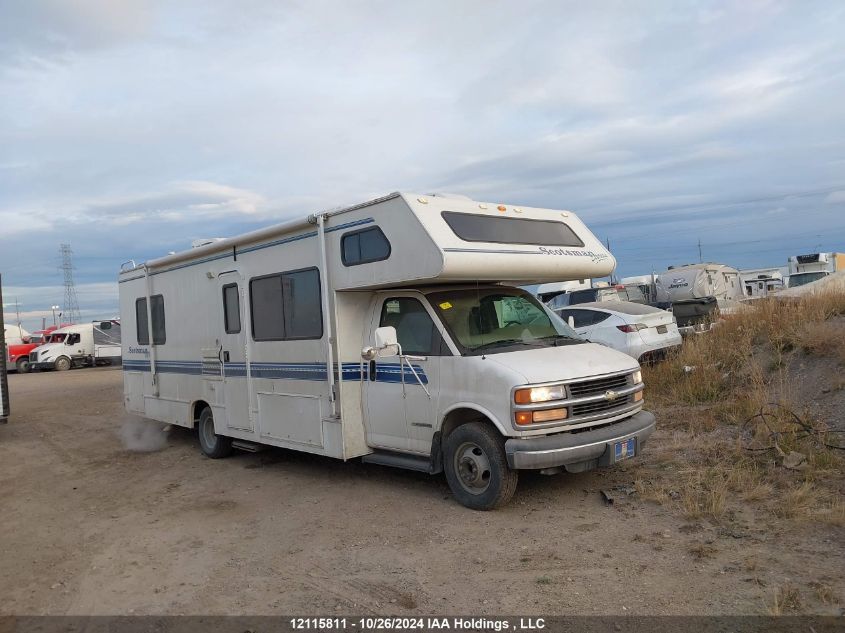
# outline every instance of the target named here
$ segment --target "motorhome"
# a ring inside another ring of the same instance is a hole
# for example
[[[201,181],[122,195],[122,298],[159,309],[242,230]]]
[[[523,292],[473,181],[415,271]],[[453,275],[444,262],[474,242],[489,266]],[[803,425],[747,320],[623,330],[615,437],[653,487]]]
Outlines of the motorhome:
[[[643,381],[638,363],[630,356],[584,340],[521,286],[554,280],[602,277],[614,270],[615,260],[573,212],[472,201],[465,197],[395,193],[360,204],[317,214],[142,263],[126,262],[119,274],[125,409],[162,422],[197,429],[201,451],[211,458],[223,458],[235,448],[249,450],[265,445],[444,474],[457,501],[473,509],[491,509],[513,496],[520,470],[581,472],[638,455],[655,427],[654,416],[643,409]]]
[[[845,270],[845,253],[829,252],[831,253],[816,253],[804,255],[789,256],[788,265],[789,272],[788,287],[793,288],[815,282],[833,273]]]
[[[108,364],[119,364],[121,359],[121,329],[119,320],[105,320],[88,323],[67,326],[55,330],[51,333],[47,343],[36,348],[29,354],[29,370],[51,370],[64,371],[72,368]]]
[[[10,408],[6,360],[7,353],[5,337],[5,331],[2,306],[3,305],[2,294],[2,277],[0,277],[0,424],[7,422],[10,412]]]

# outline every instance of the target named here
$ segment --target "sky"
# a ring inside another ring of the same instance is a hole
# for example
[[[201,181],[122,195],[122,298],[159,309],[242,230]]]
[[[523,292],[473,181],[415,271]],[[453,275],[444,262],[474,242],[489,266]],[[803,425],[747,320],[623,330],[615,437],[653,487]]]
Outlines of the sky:
[[[85,319],[117,315],[117,272],[122,261],[143,260],[187,248],[195,238],[232,235],[327,208],[359,202],[396,190],[461,193],[483,201],[574,210],[613,251],[622,277],[700,260],[717,261],[741,268],[784,265],[789,254],[845,250],[845,4],[837,1],[645,2],[347,1],[285,1],[0,0],[0,272],[3,276],[5,319],[36,330],[64,298],[58,245],[68,243],[73,249],[78,300]]]

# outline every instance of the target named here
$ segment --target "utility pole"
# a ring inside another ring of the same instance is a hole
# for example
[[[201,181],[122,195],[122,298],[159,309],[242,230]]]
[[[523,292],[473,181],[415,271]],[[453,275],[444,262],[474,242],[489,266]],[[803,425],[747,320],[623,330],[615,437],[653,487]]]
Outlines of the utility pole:
[[[703,263],[702,252],[701,245],[701,241],[699,237],[698,241],[699,261],[701,263]]]
[[[19,308],[20,306],[17,296],[15,299],[16,318],[17,320],[17,325],[20,330],[21,325],[20,312]]]
[[[72,250],[69,244],[60,244],[60,251],[62,261],[61,270],[63,271],[65,292],[62,313],[67,318],[70,323],[76,323],[80,321],[80,314],[73,276]]]

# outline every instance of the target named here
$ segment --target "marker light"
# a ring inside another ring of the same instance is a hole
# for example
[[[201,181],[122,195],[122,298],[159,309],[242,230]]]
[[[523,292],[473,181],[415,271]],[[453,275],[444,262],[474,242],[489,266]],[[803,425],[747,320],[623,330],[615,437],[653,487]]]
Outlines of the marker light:
[[[520,389],[514,392],[514,402],[517,404],[526,404],[551,401],[552,400],[562,400],[565,396],[565,388],[561,385],[555,386]]]
[[[568,412],[566,408],[558,408],[549,410],[535,411],[533,413],[533,420],[535,423],[542,422],[546,422],[565,419],[567,418]]]
[[[496,208],[501,212],[505,212],[506,210],[506,206],[502,205],[500,205]]]
[[[530,425],[533,421],[532,413],[528,411],[517,411],[515,414],[515,420],[517,425]]]
[[[639,391],[634,394],[634,402],[638,402],[642,401],[644,396],[644,392],[643,391]]]

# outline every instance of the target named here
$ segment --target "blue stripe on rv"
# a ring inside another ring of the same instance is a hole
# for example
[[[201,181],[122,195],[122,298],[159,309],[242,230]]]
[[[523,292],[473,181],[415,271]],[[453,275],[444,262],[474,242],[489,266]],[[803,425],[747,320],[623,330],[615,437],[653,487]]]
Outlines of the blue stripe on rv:
[[[327,381],[326,367],[324,363],[268,363],[257,362],[249,364],[251,375],[256,378]],[[402,383],[416,383],[416,378],[407,365],[400,367],[400,363],[378,363],[376,367],[376,382]],[[199,361],[178,361],[160,360],[155,363],[159,373],[194,375],[203,375],[203,363]],[[362,380],[361,368],[359,363],[342,363],[342,376],[344,380]],[[132,371],[151,372],[150,360],[124,360],[123,365],[124,371]],[[246,363],[225,363],[224,369],[226,377],[246,377]],[[428,379],[422,367],[415,365],[413,367],[423,384],[428,384]],[[368,370],[365,369],[363,379],[368,378]],[[213,371],[213,375],[220,375]]]

